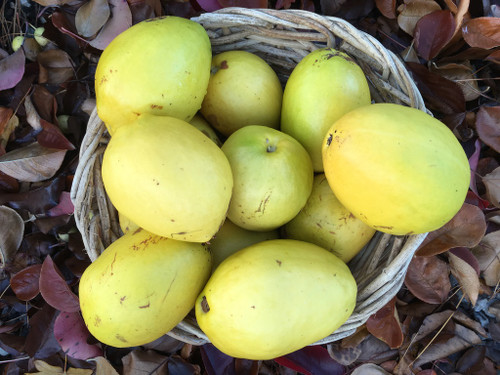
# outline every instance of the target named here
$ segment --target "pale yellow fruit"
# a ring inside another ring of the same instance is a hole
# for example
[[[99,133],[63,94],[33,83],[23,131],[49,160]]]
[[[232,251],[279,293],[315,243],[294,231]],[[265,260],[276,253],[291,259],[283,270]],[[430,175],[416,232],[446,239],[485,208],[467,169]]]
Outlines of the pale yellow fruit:
[[[266,240],[276,239],[280,237],[278,230],[264,231],[252,231],[239,227],[228,219],[227,219],[215,236],[210,242],[210,249],[213,255],[213,267],[214,269],[225,259],[239,250],[256,243]]]
[[[190,121],[189,123],[195,127],[208,137],[216,144],[220,147],[222,143],[217,134],[210,124],[205,120],[201,114],[197,113]]]
[[[287,81],[284,91],[280,130],[291,135],[301,143],[310,154],[315,172],[323,172],[322,153],[322,145],[325,135],[335,120],[351,110],[370,103],[370,93],[368,84],[363,71],[349,55],[331,48],[322,48],[312,52],[300,61],[295,67]]]
[[[111,201],[116,209],[140,227],[159,235],[184,241],[201,242],[208,241],[218,230],[225,219],[231,196],[233,182],[231,168],[227,159],[219,147],[197,129],[185,121],[165,116],[142,115],[130,126],[120,128],[112,137],[104,153],[102,168],[102,175],[105,188]]]
[[[123,233],[132,232],[140,228],[140,227],[124,215],[122,213],[118,212],[119,226]]]
[[[257,360],[266,360],[285,355],[317,341],[331,334],[347,320],[352,313],[356,303],[357,287],[356,282],[346,264],[330,252],[316,245],[306,242],[287,239],[277,239],[257,243],[239,251],[222,262],[212,275],[197,300],[195,308],[197,321],[200,327],[214,345],[223,352],[233,357]]]
[[[183,319],[193,307],[197,296],[207,280],[211,269],[211,255],[204,245],[169,239],[155,235],[140,229],[133,232],[128,232],[110,245],[84,272],[79,283],[79,296],[82,316],[91,334],[104,344],[116,347],[130,347],[147,344],[167,333]]]
[[[324,174],[317,174],[314,179],[312,192],[302,210],[289,222],[284,227],[284,237],[313,243],[330,251],[345,262],[349,261],[366,245],[377,231],[357,218],[340,203],[332,191]]]
[[[228,136],[238,129],[247,125],[258,125],[267,126],[275,129],[279,127],[283,90],[277,75],[265,60],[252,53],[244,51],[227,51],[214,56],[212,63],[212,69],[206,95],[202,104],[201,113],[210,124],[223,135]]]
[[[188,19],[174,16],[166,16],[143,21],[134,25],[116,37],[104,50],[99,60],[95,75],[96,102],[98,115],[105,123],[111,135],[120,127],[131,123],[139,115],[145,113],[173,117],[189,121],[200,108],[205,95],[210,75],[211,45],[205,29],[199,24]]]
[[[462,207],[469,187],[470,177],[470,166],[463,148],[451,130],[443,123],[422,111],[401,105],[385,103],[367,105],[352,111],[334,123],[328,132],[323,145],[323,157],[325,173],[331,188],[341,203],[358,218],[379,231],[397,235],[405,235],[429,232],[438,229],[448,222]]]

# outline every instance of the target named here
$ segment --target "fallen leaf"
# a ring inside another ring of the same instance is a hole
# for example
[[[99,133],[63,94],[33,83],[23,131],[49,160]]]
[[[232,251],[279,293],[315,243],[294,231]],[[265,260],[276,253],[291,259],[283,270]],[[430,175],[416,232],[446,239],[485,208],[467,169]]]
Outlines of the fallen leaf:
[[[22,47],[15,52],[11,55],[7,57],[0,60],[0,91],[12,88],[16,86],[20,82],[23,77],[25,70],[25,56]]]
[[[462,28],[462,34],[465,41],[472,47],[477,47],[487,49],[491,49],[500,46],[500,18],[492,17],[475,17],[466,22]]]
[[[222,7],[217,0],[196,0],[196,1],[204,11],[208,12],[212,12],[221,9]]]
[[[275,9],[289,9],[295,2],[295,0],[277,0],[276,2]]]
[[[41,118],[49,122],[56,121],[57,117],[58,107],[56,98],[54,94],[49,91],[46,87],[42,85],[37,84],[33,86],[33,91],[31,97],[32,103],[36,109],[37,112]]]
[[[489,202],[500,209],[500,167],[497,167],[494,171],[482,177],[482,181],[486,188],[486,196]]]
[[[396,299],[394,298],[374,314],[370,316],[366,322],[366,328],[374,336],[383,341],[392,349],[398,348],[402,345],[404,337],[395,305]]]
[[[437,56],[443,47],[446,46],[453,36],[455,29],[455,20],[453,14],[448,10],[439,10],[428,14],[419,19],[415,27],[413,35],[414,35],[415,47],[420,56],[427,60],[430,60]]]
[[[416,25],[419,20],[424,16],[428,14],[441,9],[441,8],[437,2],[432,0],[410,0],[400,5],[397,9],[398,13],[397,21],[400,28],[408,34],[413,36]]]
[[[413,342],[417,342],[421,340],[431,334],[434,334],[438,331],[442,329],[445,325],[449,324],[455,312],[451,310],[446,310],[430,314],[425,317],[421,325],[418,330],[414,335],[411,340]]]
[[[326,15],[333,15],[339,11],[342,6],[346,3],[346,0],[322,0],[320,1],[322,13]]]
[[[38,54],[37,59],[40,68],[39,75],[39,83],[47,83],[56,85],[61,84],[74,77],[75,73],[74,72],[73,64],[69,55],[64,51],[60,49],[51,49],[49,50],[44,50]]]
[[[53,332],[63,351],[70,357],[78,359],[85,360],[103,355],[103,351],[98,345],[88,344],[87,341],[90,336],[90,332],[88,330],[82,317],[79,312],[61,312],[55,320]]]
[[[4,107],[0,106],[0,135],[2,135],[9,121],[13,115],[14,112],[12,108]]]
[[[46,7],[53,6],[59,6],[67,4],[75,0],[33,0],[37,3],[43,6],[48,6]]]
[[[66,150],[52,149],[41,146],[38,142],[34,142],[29,145],[24,147],[20,147],[0,156],[0,170],[6,174],[21,181],[30,182],[37,182],[49,179],[55,174],[60,167],[66,154]]]
[[[455,324],[454,336],[443,342],[434,343],[427,347],[414,362],[414,367],[419,367],[425,364],[440,359],[448,358],[451,355],[464,350],[472,346],[481,344],[481,338],[473,331],[464,327],[459,324]]]
[[[218,1],[223,8],[228,7],[235,7],[256,8],[267,8],[268,6],[268,0],[218,0]]]
[[[59,199],[59,203],[54,207],[50,209],[47,213],[48,216],[54,217],[62,215],[68,215],[73,213],[74,211],[74,206],[72,201],[70,197],[70,193],[64,190],[61,194]]]
[[[127,29],[132,25],[132,14],[129,6],[126,0],[109,0],[109,4],[111,9],[111,16],[95,38],[88,43],[95,48],[103,51],[111,41],[118,35]]]
[[[26,96],[25,100],[24,101],[24,105],[26,116],[26,120],[31,127],[35,130],[41,130],[42,128],[40,121],[41,121],[41,118],[32,102],[30,96]]]
[[[479,294],[480,284],[479,277],[475,269],[469,264],[464,260],[450,252],[447,253],[449,259],[450,267],[451,272],[458,282],[462,288],[465,294],[468,298],[472,305],[475,306]]]
[[[390,373],[386,371],[381,367],[375,364],[371,363],[366,363],[359,366],[357,367],[353,370],[351,374],[354,375],[390,375]]]
[[[156,352],[152,350],[135,349],[122,358],[123,368],[123,375],[146,374],[157,375],[164,374],[168,374],[168,363],[169,357]]]
[[[461,63],[450,63],[438,65],[434,63],[431,66],[431,71],[436,73],[458,84],[461,88],[466,101],[471,101],[477,99],[481,94],[477,80],[474,74],[474,70],[469,61]]]
[[[497,50],[493,52],[486,57],[485,60],[490,61],[496,64],[500,64],[500,50]]]
[[[396,0],[375,0],[375,3],[377,8],[385,18],[394,19],[396,18]]]
[[[11,135],[17,127],[19,124],[19,120],[18,116],[14,114],[14,115],[11,116],[7,122],[3,124],[3,129],[1,133],[0,134],[0,156],[4,154],[5,148],[8,142]]]
[[[90,362],[95,362],[96,364],[96,375],[119,375],[119,374],[110,363],[107,359],[101,356],[100,356],[93,358],[87,360]]]
[[[41,132],[37,135],[36,139],[39,144],[44,147],[52,149],[67,150],[74,150],[75,146],[66,138],[62,132],[59,127],[43,119],[40,119],[40,123],[42,128]]]
[[[84,37],[87,38],[93,37],[104,25],[108,20],[111,14],[108,0],[90,0],[83,4],[77,11],[75,15],[75,26],[79,34]]]
[[[457,362],[456,366],[456,370],[461,373],[467,373],[475,371],[479,371],[483,369],[483,362],[485,357],[486,351],[486,346],[478,346],[469,349],[465,351],[465,353],[461,356]]]
[[[451,114],[466,112],[466,102],[460,86],[454,82],[428,70],[424,64],[408,62],[406,64],[410,71],[420,92],[426,101],[426,104],[430,110],[446,114]]]
[[[476,206],[464,202],[462,207],[456,215],[447,223],[439,229],[429,233],[420,246],[416,253],[417,256],[430,256],[439,254],[455,247],[473,247],[477,245],[484,236],[486,229],[486,221],[483,211]]]
[[[41,360],[36,359],[34,362],[35,367],[38,372],[34,373],[24,373],[27,375],[60,375],[58,374],[65,375],[92,375],[94,371],[91,369],[81,369],[75,368],[69,367],[71,368],[64,369],[58,366],[54,366],[47,363]]]
[[[20,246],[24,236],[24,221],[20,215],[16,211],[9,207],[5,206],[0,206],[0,257],[1,267],[4,267],[8,262],[12,261]]]
[[[65,312],[76,312],[80,310],[79,299],[71,290],[66,281],[50,256],[47,256],[42,265],[40,276],[39,284],[41,295],[48,304],[58,310]]]
[[[490,107],[482,105],[479,109],[477,113],[476,120],[476,130],[480,139],[486,144],[491,147],[497,152],[500,152],[500,106],[494,106]]]
[[[10,282],[11,287],[15,294],[17,298],[23,301],[28,301],[36,297],[40,293],[39,286],[39,280],[41,268],[41,264],[36,264],[27,267],[16,273],[11,277]]]
[[[345,374],[345,367],[340,364],[329,355],[328,350],[318,344],[317,346],[307,346],[299,350],[281,357],[273,359],[278,363],[293,370],[301,372],[305,374],[318,374],[341,375]]]
[[[450,249],[449,252],[465,261],[466,262],[472,267],[478,276],[480,275],[480,270],[479,263],[477,259],[472,253],[470,249],[465,247],[457,247]]]
[[[430,304],[442,304],[447,298],[451,289],[449,277],[450,269],[448,263],[441,260],[436,256],[425,257],[415,256],[410,263],[406,274],[404,283],[413,295],[419,299]]]
[[[500,230],[499,230],[486,234],[479,244],[471,250],[472,252],[478,260],[481,271],[481,275],[488,286],[497,286],[500,279]]]

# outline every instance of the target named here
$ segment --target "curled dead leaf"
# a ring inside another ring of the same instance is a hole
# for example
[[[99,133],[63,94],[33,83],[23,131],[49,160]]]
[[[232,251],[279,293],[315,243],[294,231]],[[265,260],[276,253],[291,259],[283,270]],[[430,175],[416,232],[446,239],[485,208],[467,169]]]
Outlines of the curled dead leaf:
[[[40,68],[39,77],[39,83],[61,84],[74,77],[74,71],[73,64],[69,55],[65,51],[58,49],[51,49],[40,52],[36,58]]]
[[[94,39],[89,42],[90,45],[95,48],[103,51],[113,39],[122,32],[129,28],[132,24],[132,14],[129,6],[126,0],[109,0],[109,4],[111,7],[111,16]]]
[[[472,252],[478,260],[482,276],[486,284],[493,287],[498,285],[500,278],[500,230],[486,234],[478,245],[472,249]]]
[[[67,150],[54,149],[41,146],[38,142],[34,142],[27,146],[18,148],[0,156],[0,171],[18,180],[28,182],[39,182],[53,177],[62,164]]]
[[[396,299],[394,298],[374,314],[367,319],[366,326],[367,330],[373,335],[384,342],[392,349],[398,348],[402,345],[404,337],[395,305]]]
[[[482,177],[482,181],[486,188],[486,196],[489,202],[500,209],[500,167],[497,167],[494,171]]]
[[[353,370],[351,374],[354,375],[390,375],[390,373],[386,371],[381,367],[373,363],[365,363],[358,367],[357,367]]]
[[[16,128],[19,124],[19,120],[17,115],[13,114],[12,109],[4,107],[0,107],[0,157],[2,154],[1,150],[4,150],[12,133]]]
[[[431,64],[430,70],[458,84],[461,88],[466,101],[471,101],[477,99],[481,94],[473,68],[469,61],[466,61],[462,63],[452,63],[437,65],[436,63]]]
[[[396,0],[375,0],[376,8],[380,11],[382,15],[390,19],[395,19],[396,17]]]
[[[414,35],[415,47],[421,57],[427,60],[432,59],[437,56],[442,49],[446,46],[453,36],[455,29],[455,20],[452,13],[448,10],[437,10],[422,17],[417,23],[414,30]]]
[[[92,37],[102,28],[109,18],[111,13],[108,0],[90,0],[82,5],[77,11],[75,15],[75,27],[80,35],[86,38]]]
[[[449,222],[439,229],[429,233],[415,254],[418,256],[430,256],[439,254],[455,247],[474,247],[480,242],[484,235],[486,230],[486,220],[482,210],[476,206],[466,203],[462,207],[459,211]]]
[[[1,266],[4,267],[6,263],[10,262],[13,258],[18,250],[24,236],[24,221],[20,215],[16,211],[9,207],[5,206],[0,206],[0,256]]]
[[[450,265],[451,272],[457,280],[462,288],[465,294],[473,306],[476,304],[479,293],[480,285],[479,277],[475,269],[468,263],[463,259],[454,254],[451,251],[447,253]]]
[[[496,152],[500,152],[500,106],[481,106],[477,114],[475,123],[477,132],[479,137],[484,143],[493,148]]]
[[[24,74],[25,70],[25,55],[22,47],[15,52],[11,55],[0,60],[0,91],[12,88],[16,86],[21,80]]]
[[[411,1],[406,1],[397,8],[398,14],[397,21],[400,28],[408,34],[413,36],[416,25],[419,20],[424,16],[438,10],[441,10],[441,8],[437,2],[433,0],[409,0]]]

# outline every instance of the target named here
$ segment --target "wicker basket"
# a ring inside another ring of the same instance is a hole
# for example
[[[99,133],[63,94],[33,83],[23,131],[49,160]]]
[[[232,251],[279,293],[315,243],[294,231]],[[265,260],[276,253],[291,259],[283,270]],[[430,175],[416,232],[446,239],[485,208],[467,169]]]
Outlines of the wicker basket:
[[[347,53],[356,60],[365,73],[370,84],[372,97],[375,102],[390,102],[411,106],[427,112],[422,98],[404,65],[397,56],[382,46],[375,38],[358,30],[344,20],[332,17],[325,17],[308,11],[234,8],[227,8],[216,12],[203,14],[192,19],[204,26],[211,40],[213,53],[237,49],[246,50],[260,55],[275,69],[283,83],[297,63],[310,52],[324,46],[332,47]],[[372,315],[394,297],[402,285],[407,268],[415,252],[426,235],[394,236],[377,232],[373,239],[349,264],[358,284],[357,304],[353,314],[342,327],[316,344],[330,343],[350,335]],[[105,193],[101,175],[102,155],[110,138],[95,109],[89,120],[86,134],[81,146],[79,164],[75,174],[71,195],[75,208],[76,224],[82,235],[85,247],[91,260],[95,260],[107,246],[121,235],[116,211]],[[168,334],[184,342],[199,345],[209,342],[206,336],[199,328],[192,312]]]

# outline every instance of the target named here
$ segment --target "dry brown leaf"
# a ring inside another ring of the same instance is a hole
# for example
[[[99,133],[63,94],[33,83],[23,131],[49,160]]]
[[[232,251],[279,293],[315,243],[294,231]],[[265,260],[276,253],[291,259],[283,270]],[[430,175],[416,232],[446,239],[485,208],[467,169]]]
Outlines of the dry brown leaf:
[[[132,14],[127,1],[119,0],[109,0],[109,4],[111,7],[111,16],[95,38],[88,43],[96,49],[104,50],[113,39],[122,32],[129,28],[132,24]]]
[[[429,233],[416,253],[419,256],[428,256],[440,254],[454,247],[475,247],[483,237],[486,230],[486,222],[485,217],[481,209],[476,206],[466,203],[465,202],[459,212],[446,224],[441,228],[435,231]]]
[[[464,327],[459,324],[455,324],[454,336],[443,342],[436,342],[427,347],[415,361],[413,366],[419,367],[427,363],[440,359],[446,358],[451,355],[466,349],[474,345],[479,345],[481,342],[481,338],[473,331]]]
[[[439,65],[439,66],[434,63],[431,64],[430,70],[458,84],[462,90],[466,101],[471,101],[477,99],[481,93],[476,79],[474,75],[474,70],[469,61],[461,63],[451,63]]]
[[[20,181],[29,182],[39,182],[53,177],[62,163],[67,150],[52,149],[43,147],[38,142],[34,142],[27,146],[18,148],[0,156],[0,171]]]
[[[360,366],[355,368],[353,372],[350,374],[355,375],[390,375],[390,373],[386,371],[381,367],[375,364],[371,363],[365,363]]]
[[[87,38],[93,37],[104,25],[108,20],[111,14],[108,0],[89,0],[78,9],[75,15],[75,26],[79,34],[84,37]]]
[[[451,272],[455,277],[461,286],[465,294],[474,307],[475,305],[479,294],[480,284],[478,275],[474,268],[465,261],[459,257],[450,252],[447,252],[450,265]]]
[[[43,51],[38,54],[37,59],[40,68],[39,77],[39,83],[61,84],[74,76],[73,64],[70,57],[65,51],[58,49],[52,49]]]
[[[486,234],[479,244],[471,250],[478,260],[482,272],[482,276],[487,286],[492,286],[492,287],[497,285],[500,279],[500,230]]]
[[[500,167],[497,167],[494,171],[482,177],[482,181],[486,188],[486,196],[489,202],[496,206],[500,208]]]
[[[449,274],[450,271],[448,263],[441,260],[436,256],[424,257],[415,256],[411,261],[406,274],[404,283],[411,293],[421,300],[430,304],[441,304],[446,300],[451,289]]]
[[[416,334],[412,338],[411,342],[417,342],[429,335],[438,331],[441,327],[449,322],[454,313],[452,310],[446,310],[439,312],[430,314],[424,318],[424,319]]]
[[[25,97],[24,104],[26,115],[26,120],[31,127],[35,130],[41,130],[42,128],[41,122],[41,118],[32,102],[31,98],[29,95]]]
[[[390,19],[395,19],[396,17],[396,0],[375,0],[375,3],[377,8],[382,14],[384,16]]]
[[[17,116],[16,115],[12,115],[4,118],[2,118],[0,125],[1,125],[0,138],[0,150],[4,149],[7,144],[11,134],[19,124],[19,120]],[[3,113],[8,111],[1,111],[0,113],[0,117],[4,114],[6,113]],[[6,122],[3,121],[7,118]]]
[[[122,362],[124,367],[124,371],[123,375],[132,375],[140,373],[145,373],[157,375],[168,372],[168,357],[160,354],[152,350],[145,351],[140,349],[135,349],[122,358]]]
[[[96,375],[119,375],[119,374],[113,367],[107,359],[101,356],[87,360],[90,362],[95,362],[96,364]]]
[[[53,6],[59,6],[67,4],[75,0],[33,0],[37,3],[43,6],[48,6],[46,7]]]
[[[91,369],[83,369],[75,368],[69,367],[71,368],[64,369],[58,366],[54,366],[47,363],[41,360],[34,360],[35,369],[39,372],[31,373],[26,373],[26,375],[85,375],[92,375],[94,371]]]
[[[482,326],[481,323],[473,319],[460,310],[456,310],[453,316],[453,320],[470,329],[471,329],[483,337],[486,338],[488,337],[488,333],[486,331]]]
[[[478,134],[480,139],[487,145],[493,148],[496,152],[500,152],[500,106],[481,106],[477,113],[475,125]]]
[[[427,60],[430,60],[437,56],[440,52],[450,41],[453,36],[455,28],[455,20],[453,14],[447,9],[445,10],[439,10],[425,15],[418,20],[413,33],[415,48],[418,52],[420,56]]]
[[[2,267],[13,259],[21,243],[24,236],[24,222],[21,216],[14,210],[6,206],[0,206],[0,261]]]
[[[437,10],[441,10],[441,8],[437,2],[433,0],[411,0],[402,4],[397,8],[398,14],[397,21],[400,28],[408,34],[413,36],[414,30],[417,23],[422,17],[433,12]]]
[[[491,49],[500,46],[500,18],[492,17],[475,17],[466,22],[462,28],[462,34],[465,41],[472,47],[477,47],[487,49]]]
[[[373,335],[387,344],[392,349],[398,348],[402,345],[404,337],[395,304],[396,300],[394,297],[393,299],[374,314],[369,317],[366,323],[367,330]]]

